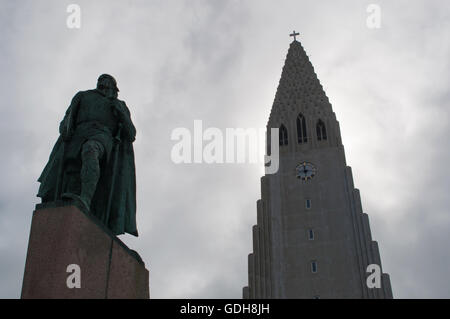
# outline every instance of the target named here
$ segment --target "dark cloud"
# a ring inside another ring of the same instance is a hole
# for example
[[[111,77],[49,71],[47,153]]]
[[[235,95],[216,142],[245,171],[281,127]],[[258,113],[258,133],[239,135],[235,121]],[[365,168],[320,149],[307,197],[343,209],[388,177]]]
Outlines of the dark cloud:
[[[247,281],[247,255],[251,250],[251,227],[256,221],[256,201],[260,196],[261,165],[174,165],[170,159],[172,129],[179,127],[193,128],[194,119],[203,120],[204,127],[232,127],[255,128],[265,127],[290,40],[287,35],[295,28],[334,107],[341,126],[348,164],[353,167],[355,184],[361,191],[364,210],[370,215],[373,237],[379,242],[384,271],[390,273],[395,297],[450,297],[447,271],[450,261],[446,245],[450,234],[448,149],[449,53],[448,1],[379,1],[382,11],[382,29],[371,30],[366,27],[366,8],[370,1],[184,1],[77,1],[83,11],[81,30],[66,29],[66,6],[74,1],[22,1],[18,3],[2,0],[0,13],[1,57],[0,92],[2,96],[0,126],[2,157],[0,192],[0,297],[17,298],[20,294],[31,217],[38,185],[36,180],[44,166],[56,137],[58,124],[76,91],[94,87],[98,74],[109,72],[118,79],[121,96],[129,105],[138,130],[136,149],[139,239],[123,236],[125,242],[140,253],[150,269],[151,296],[158,298],[206,298],[241,297],[241,290]]]

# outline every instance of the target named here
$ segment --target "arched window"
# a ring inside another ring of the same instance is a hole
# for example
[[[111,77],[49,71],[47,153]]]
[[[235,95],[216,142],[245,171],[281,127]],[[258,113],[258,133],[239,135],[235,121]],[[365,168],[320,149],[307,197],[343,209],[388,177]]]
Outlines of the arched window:
[[[297,118],[296,123],[297,121],[297,131],[298,143],[300,144],[305,143],[307,142],[307,138],[306,121],[304,116],[300,113]]]
[[[282,124],[279,129],[279,145],[281,146],[288,145],[288,132],[285,126]]]
[[[319,119],[316,126],[317,137],[318,141],[325,140],[327,140],[327,136],[326,129],[325,125],[323,121]]]

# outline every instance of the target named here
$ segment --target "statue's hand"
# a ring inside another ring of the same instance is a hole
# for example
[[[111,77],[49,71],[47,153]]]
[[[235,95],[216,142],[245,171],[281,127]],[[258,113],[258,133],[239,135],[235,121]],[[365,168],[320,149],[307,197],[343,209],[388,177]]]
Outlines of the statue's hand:
[[[124,112],[121,104],[120,101],[116,100],[112,101],[111,102],[111,106],[114,111],[114,114],[120,119],[122,119],[124,115]]]

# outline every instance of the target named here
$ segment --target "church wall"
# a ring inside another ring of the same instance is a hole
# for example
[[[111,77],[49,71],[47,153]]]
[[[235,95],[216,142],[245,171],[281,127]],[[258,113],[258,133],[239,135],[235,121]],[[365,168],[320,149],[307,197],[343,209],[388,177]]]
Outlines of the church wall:
[[[355,189],[351,169],[346,163],[339,124],[308,57],[299,43],[294,40],[289,50],[267,126],[267,139],[270,147],[270,129],[285,126],[288,132],[288,145],[280,146],[280,168],[277,174],[263,176],[261,180],[261,199],[257,203],[257,224],[253,229],[253,252],[249,257],[249,286],[244,288],[243,295],[252,298],[335,298],[392,298],[389,275],[382,274],[382,289],[368,289],[366,283],[366,267],[372,263],[381,264],[377,243],[372,240],[368,216],[363,213],[359,191]],[[296,177],[296,166],[303,162],[312,163],[318,171],[312,180],[304,181]],[[305,117],[308,140],[304,143],[298,143],[296,120],[300,112]],[[325,140],[317,140],[316,125],[319,119],[325,124],[327,136]],[[312,273],[311,261],[317,261],[317,273]],[[311,200],[311,209],[306,209],[305,199]],[[312,240],[308,237],[310,228],[315,232]]]

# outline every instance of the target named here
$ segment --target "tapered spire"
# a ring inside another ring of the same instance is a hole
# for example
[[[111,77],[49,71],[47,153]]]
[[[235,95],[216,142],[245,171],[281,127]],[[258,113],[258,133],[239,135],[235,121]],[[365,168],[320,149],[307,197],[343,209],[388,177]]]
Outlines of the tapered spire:
[[[294,40],[290,45],[283,69],[273,105],[270,118],[277,112],[284,112],[290,110],[294,111],[299,109],[319,107],[325,109],[329,106],[331,111],[331,106],[322,86],[306,53],[301,44],[298,40]],[[295,32],[291,35],[299,36]]]

